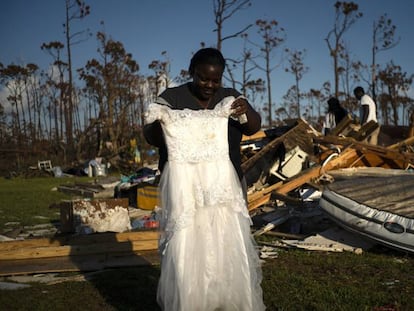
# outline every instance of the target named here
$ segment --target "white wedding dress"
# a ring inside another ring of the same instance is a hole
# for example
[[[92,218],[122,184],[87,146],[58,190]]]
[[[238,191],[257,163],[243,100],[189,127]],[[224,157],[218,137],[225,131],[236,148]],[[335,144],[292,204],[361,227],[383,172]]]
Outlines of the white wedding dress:
[[[265,309],[260,284],[262,279],[260,264],[254,241],[250,233],[251,222],[239,179],[229,157],[228,136],[228,122],[234,97],[226,97],[212,110],[174,110],[165,105],[151,104],[145,114],[146,124],[157,120],[161,122],[168,151],[168,160],[161,177],[160,186],[162,214],[160,223],[161,235],[159,247],[161,254],[161,274],[158,287],[157,300],[162,309],[166,311],[205,311],[209,310],[236,311],[259,311]]]

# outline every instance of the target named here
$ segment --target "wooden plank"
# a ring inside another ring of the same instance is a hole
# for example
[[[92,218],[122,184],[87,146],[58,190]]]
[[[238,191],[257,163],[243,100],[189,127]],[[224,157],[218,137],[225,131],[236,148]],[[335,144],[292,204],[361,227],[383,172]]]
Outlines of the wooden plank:
[[[350,114],[347,114],[340,122],[328,135],[337,136],[343,132],[352,122],[352,118]]]
[[[158,240],[159,236],[159,231],[149,231],[128,232],[118,233],[113,233],[107,232],[88,235],[79,235],[75,236],[71,235],[65,236],[59,236],[52,238],[47,238],[31,239],[20,241],[6,241],[0,243],[0,253],[4,251],[11,251],[26,248],[48,247],[70,245],[87,245],[104,243],[111,241],[115,243],[118,242],[137,241]]]
[[[394,161],[399,161],[406,164],[410,163],[414,163],[414,153],[404,152],[386,147],[356,141],[351,138],[346,138],[331,136],[326,136],[324,137],[315,137],[314,140],[316,143],[320,143],[348,146],[349,146],[364,153],[374,153],[380,157],[387,158]]]
[[[323,166],[319,165],[306,170],[292,178],[287,180],[285,183],[281,184],[279,183],[272,187],[272,191],[278,193],[281,197],[286,198],[286,195],[291,191],[303,185],[304,184],[312,181],[312,179],[319,177],[325,171],[344,167],[348,167],[348,164],[354,160],[358,156],[356,150],[351,149],[347,149],[335,158],[328,162]],[[269,202],[271,196],[271,192],[262,197],[248,203],[248,209],[249,211],[253,210]]]
[[[242,142],[246,141],[255,140],[259,140],[265,138],[266,136],[265,132],[263,130],[259,130],[258,132],[254,134],[249,136],[245,135],[242,136]]]
[[[295,189],[310,181],[315,178],[319,177],[321,175],[326,171],[330,170],[344,167],[348,167],[348,164],[356,158],[357,154],[356,150],[352,149],[347,149],[340,154],[328,162],[323,166],[319,165],[306,170],[301,173],[288,181],[275,190],[276,191],[282,194],[286,194]]]
[[[253,201],[248,204],[248,210],[250,211],[255,209],[269,202],[271,195],[270,193],[269,193],[254,201]]]
[[[271,192],[275,189],[281,186],[284,183],[281,181],[276,183],[261,190],[255,192],[249,195],[248,196],[248,202],[252,202],[258,199]]]
[[[256,162],[263,157],[268,153],[275,149],[282,143],[286,143],[289,137],[294,136],[295,138],[295,145],[299,145],[298,138],[304,138],[310,141],[314,135],[311,134],[312,130],[310,126],[303,119],[297,119],[297,125],[292,128],[282,135],[277,137],[267,144],[260,150],[251,157],[245,161],[241,165],[243,172],[246,172],[255,165]],[[308,148],[302,148],[306,153]],[[306,143],[302,143],[303,146]]]
[[[409,146],[414,144],[414,136],[412,137],[410,137],[400,142],[386,147],[388,149],[396,149],[398,150],[405,146]]]
[[[357,140],[357,141],[361,141],[365,139],[367,137],[375,130],[380,126],[376,122],[372,120],[361,126],[361,128],[355,133],[350,133],[348,136],[353,138]]]
[[[132,252],[111,254],[97,254],[85,256],[67,257],[39,258],[16,260],[5,260],[1,262],[0,269],[0,276],[20,275],[24,275],[36,273],[67,272],[81,272],[101,270],[107,268],[124,267],[148,265],[158,265],[160,262],[158,251],[151,250],[151,251]]]
[[[2,260],[14,260],[34,258],[63,257],[68,256],[72,257],[76,256],[96,254],[102,254],[122,252],[131,252],[147,250],[154,250],[158,248],[158,240],[148,240],[144,241],[111,242],[87,245],[70,245],[56,246],[23,248],[0,252],[0,264]]]

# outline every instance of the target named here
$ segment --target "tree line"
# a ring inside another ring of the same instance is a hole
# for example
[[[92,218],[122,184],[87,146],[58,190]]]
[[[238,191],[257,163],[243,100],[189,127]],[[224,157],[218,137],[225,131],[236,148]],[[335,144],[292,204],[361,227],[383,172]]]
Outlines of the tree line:
[[[95,35],[99,48],[96,56],[88,60],[82,68],[74,70],[72,62],[74,44],[80,44],[89,36],[88,31],[72,32],[72,26],[78,21],[88,17],[92,8],[83,0],[63,0],[65,5],[64,40],[43,43],[40,48],[51,57],[51,66],[45,70],[34,64],[0,64],[0,86],[8,91],[7,102],[0,102],[0,148],[4,158],[8,158],[17,168],[33,158],[44,156],[55,157],[62,165],[98,156],[111,157],[130,154],[131,139],[136,139],[142,155],[148,147],[142,136],[143,115],[147,104],[154,100],[158,93],[173,83],[182,83],[189,80],[188,71],[183,69],[174,78],[170,71],[171,62],[167,51],[163,51],[160,58],[147,65],[153,74],[142,76],[138,63],[120,41],[113,40],[107,33],[100,31]],[[384,125],[406,125],[414,109],[414,100],[407,95],[414,77],[392,61],[384,65],[376,63],[378,54],[391,49],[399,43],[395,25],[385,13],[372,23],[371,64],[365,64],[352,58],[350,51],[344,40],[348,31],[363,15],[356,3],[338,1],[333,5],[334,23],[326,35],[327,57],[331,58],[333,66],[333,83],[327,81],[318,89],[302,90],[301,81],[310,68],[306,65],[306,49],[294,50],[285,47],[287,32],[277,20],[258,19],[253,23],[244,25],[234,33],[226,34],[226,26],[236,14],[251,7],[251,0],[212,0],[216,38],[214,46],[221,50],[230,40],[242,40],[243,48],[236,58],[228,58],[224,82],[240,90],[261,113],[264,126],[282,126],[284,119],[303,118],[318,129],[325,112],[326,100],[331,96],[338,97],[348,111],[357,115],[358,105],[352,94],[353,86],[364,85],[378,104],[379,118]],[[278,71],[285,71],[293,76],[294,84],[288,89],[280,102],[275,102],[272,96],[272,76]],[[5,111],[6,106],[11,107],[11,111]],[[200,42],[201,48],[207,44]],[[259,36],[252,36],[253,32]]]

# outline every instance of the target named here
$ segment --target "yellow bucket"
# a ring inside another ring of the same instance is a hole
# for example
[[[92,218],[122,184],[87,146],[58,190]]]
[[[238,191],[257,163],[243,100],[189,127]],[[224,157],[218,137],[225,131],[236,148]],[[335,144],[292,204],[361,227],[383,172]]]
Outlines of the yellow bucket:
[[[145,185],[147,186],[137,188],[137,207],[141,209],[148,210],[152,210],[157,206],[159,205],[159,200],[158,195],[159,197],[158,187],[154,185]]]

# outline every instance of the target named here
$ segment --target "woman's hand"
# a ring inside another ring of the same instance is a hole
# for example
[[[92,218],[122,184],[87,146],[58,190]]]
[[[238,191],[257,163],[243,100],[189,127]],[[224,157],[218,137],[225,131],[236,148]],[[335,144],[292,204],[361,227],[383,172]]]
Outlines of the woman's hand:
[[[234,117],[238,117],[242,115],[247,113],[248,109],[248,104],[247,100],[241,97],[239,97],[232,103],[231,108],[233,112],[232,114]]]
[[[231,105],[232,112],[232,116],[237,119],[238,119],[243,129],[243,134],[247,135],[251,135],[255,133],[260,130],[261,124],[261,118],[259,114],[254,110],[248,102],[246,98],[240,95]]]

